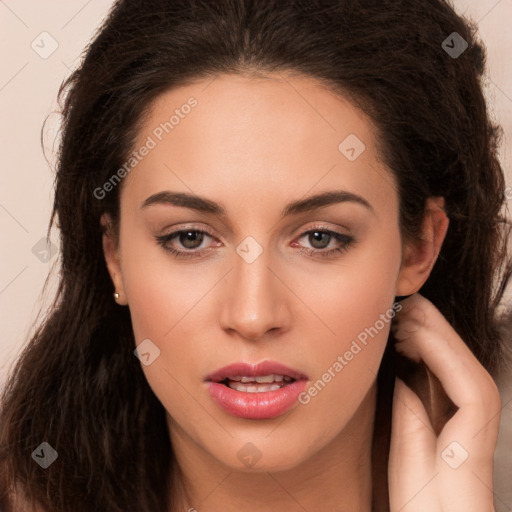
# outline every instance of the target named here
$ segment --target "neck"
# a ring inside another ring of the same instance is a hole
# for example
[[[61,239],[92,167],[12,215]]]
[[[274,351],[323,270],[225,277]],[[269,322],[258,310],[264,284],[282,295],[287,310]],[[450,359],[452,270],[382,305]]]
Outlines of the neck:
[[[371,512],[372,492],[371,452],[377,388],[375,382],[356,412],[344,429],[332,438],[323,448],[292,468],[282,471],[243,471],[228,467],[205,451],[169,418],[170,433],[178,468],[174,468],[174,510],[205,512],[215,512],[219,510],[243,510],[247,512],[265,511],[286,511],[322,510],[360,512]]]

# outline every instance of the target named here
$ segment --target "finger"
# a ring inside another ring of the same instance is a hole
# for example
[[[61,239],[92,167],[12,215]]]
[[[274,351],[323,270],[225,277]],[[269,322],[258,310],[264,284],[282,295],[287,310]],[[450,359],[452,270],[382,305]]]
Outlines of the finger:
[[[438,511],[436,472],[435,467],[436,446],[437,440],[426,411],[419,398],[400,378],[396,379],[393,401],[391,442],[388,472],[389,477],[390,499],[391,511],[412,512],[420,510]]]
[[[443,429],[442,434],[450,443],[449,435],[455,438],[467,451],[471,449],[474,459],[486,459],[489,455],[489,451],[494,449],[498,433],[501,402],[496,384],[456,332],[432,303],[417,293],[405,301],[395,333],[397,340],[396,349],[405,355],[416,359],[421,358],[439,379],[448,396],[460,409]]]
[[[437,445],[436,467],[439,472],[439,488],[442,510],[473,512],[492,509],[492,475],[493,457],[498,432],[501,403],[496,384],[456,332],[436,308],[425,298],[418,295],[409,299],[400,312],[400,317],[394,330],[397,341],[397,350],[417,360],[421,358],[439,379],[449,397],[460,409],[447,423],[440,434]]]
[[[464,342],[450,324],[433,304],[418,293],[403,301],[403,309],[397,313],[393,330],[397,342],[395,346],[397,351],[415,360],[423,360],[434,374],[438,377],[451,400],[460,408],[465,404],[488,403],[489,396],[496,398],[497,387],[492,378],[475,357]],[[495,409],[496,403],[491,404]]]

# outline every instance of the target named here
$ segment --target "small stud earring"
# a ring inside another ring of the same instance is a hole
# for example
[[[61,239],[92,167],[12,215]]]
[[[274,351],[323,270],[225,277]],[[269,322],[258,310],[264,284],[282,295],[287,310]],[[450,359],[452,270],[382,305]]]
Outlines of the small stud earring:
[[[119,300],[120,296],[118,292],[114,292],[113,295],[116,302]]]

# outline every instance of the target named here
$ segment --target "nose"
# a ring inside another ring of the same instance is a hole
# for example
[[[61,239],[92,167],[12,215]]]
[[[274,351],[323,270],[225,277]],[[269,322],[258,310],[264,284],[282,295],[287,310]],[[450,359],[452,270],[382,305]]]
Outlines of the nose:
[[[225,288],[226,298],[223,302],[220,318],[222,328],[232,335],[237,334],[244,339],[255,341],[263,339],[271,333],[275,335],[288,328],[290,318],[287,301],[287,296],[290,292],[279,277],[279,272],[270,267],[268,254],[264,251],[256,260],[249,263],[235,254],[233,269],[225,277]]]

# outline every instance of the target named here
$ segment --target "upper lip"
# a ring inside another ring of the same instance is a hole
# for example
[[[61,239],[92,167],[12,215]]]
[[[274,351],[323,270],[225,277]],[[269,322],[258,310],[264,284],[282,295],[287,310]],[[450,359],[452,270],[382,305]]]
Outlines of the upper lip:
[[[296,380],[309,380],[307,376],[301,372],[293,369],[283,364],[276,362],[267,360],[256,364],[252,364],[243,362],[239,362],[228,365],[221,368],[208,375],[205,380],[208,381],[221,382],[230,377],[242,376],[253,377],[264,376],[273,374],[278,375],[288,376]]]

